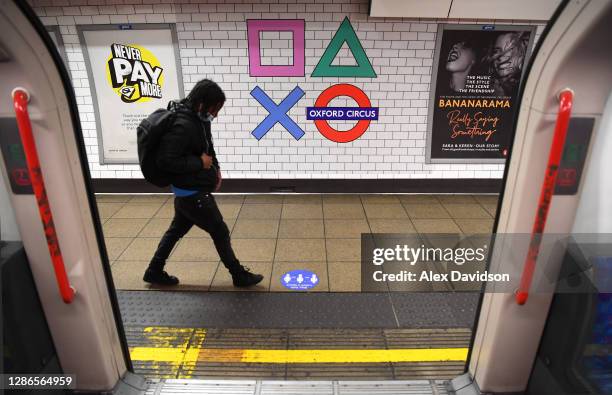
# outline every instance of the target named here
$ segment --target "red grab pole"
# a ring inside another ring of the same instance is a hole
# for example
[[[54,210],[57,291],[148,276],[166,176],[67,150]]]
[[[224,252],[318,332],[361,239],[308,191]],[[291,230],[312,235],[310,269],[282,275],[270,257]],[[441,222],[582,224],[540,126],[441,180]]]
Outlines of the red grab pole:
[[[530,286],[532,281],[541,242],[550,206],[550,203],[554,192],[556,181],[567,133],[573,101],[573,92],[569,89],[565,89],[559,95],[560,104],[547,166],[541,190],[538,206],[535,217],[528,252],[525,261],[519,288],[516,294],[516,303],[520,305],[524,305],[528,299]]]
[[[41,220],[43,225],[52,262],[54,269],[57,282],[61,296],[64,302],[68,304],[73,301],[75,293],[74,289],[70,284],[67,275],[55,228],[52,214],[48,199],[34,139],[27,106],[29,99],[29,95],[25,89],[21,88],[16,88],[13,92],[13,99],[17,122],[33,189],[35,194],[39,210]]]

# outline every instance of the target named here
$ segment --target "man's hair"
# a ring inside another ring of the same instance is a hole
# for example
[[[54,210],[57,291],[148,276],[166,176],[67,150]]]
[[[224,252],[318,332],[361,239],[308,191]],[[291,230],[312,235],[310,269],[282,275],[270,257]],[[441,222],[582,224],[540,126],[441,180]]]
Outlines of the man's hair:
[[[195,109],[202,103],[205,109],[224,103],[226,99],[224,92],[214,81],[208,79],[204,79],[197,82],[186,98],[188,105]]]

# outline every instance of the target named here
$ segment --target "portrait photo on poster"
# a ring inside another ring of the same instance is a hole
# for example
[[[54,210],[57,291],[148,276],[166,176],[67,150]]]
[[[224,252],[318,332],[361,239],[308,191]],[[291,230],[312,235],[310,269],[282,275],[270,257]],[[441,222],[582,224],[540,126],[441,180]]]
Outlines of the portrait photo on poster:
[[[506,25],[441,25],[438,32],[433,68],[433,73],[428,123],[428,163],[503,163],[507,154],[513,129],[514,115],[518,108],[518,94],[533,42],[535,30],[534,26]]]

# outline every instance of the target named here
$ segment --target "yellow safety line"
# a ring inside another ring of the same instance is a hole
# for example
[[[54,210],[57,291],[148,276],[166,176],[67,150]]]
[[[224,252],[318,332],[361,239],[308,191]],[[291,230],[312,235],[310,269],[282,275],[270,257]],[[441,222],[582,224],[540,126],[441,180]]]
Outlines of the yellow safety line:
[[[148,327],[145,327],[143,332],[148,344],[153,344],[158,347],[134,347],[130,349],[130,356],[133,361],[138,361],[147,362],[147,367],[155,371],[164,376],[173,377],[180,372],[182,378],[190,378],[198,359],[202,345],[206,335],[206,330],[201,328]],[[189,347],[191,342],[192,347]]]
[[[254,349],[198,349],[194,348],[187,350],[183,349],[134,347],[131,352],[132,360],[178,363],[212,362],[231,363],[281,363],[286,364],[299,363],[374,363],[397,362],[432,362],[465,361],[468,353],[468,348],[407,349],[392,349],[388,350],[378,349],[368,350],[364,349],[304,350],[276,350]]]
[[[383,349],[367,350],[275,350],[252,350],[244,350],[243,358],[241,362],[260,363],[357,363],[412,362],[453,361],[464,361],[467,356],[467,349],[393,349],[387,350]]]
[[[142,347],[133,347],[130,352],[131,359],[135,361],[165,362],[178,365],[184,362],[196,362],[200,353],[200,349],[190,349],[186,350],[183,348],[164,348]]]

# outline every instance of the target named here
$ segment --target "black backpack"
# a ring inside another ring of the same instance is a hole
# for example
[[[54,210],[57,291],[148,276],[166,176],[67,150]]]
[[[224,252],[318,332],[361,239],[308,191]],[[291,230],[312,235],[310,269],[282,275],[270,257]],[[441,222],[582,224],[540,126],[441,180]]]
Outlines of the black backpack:
[[[163,187],[168,186],[171,182],[169,174],[158,168],[156,161],[157,152],[162,135],[168,131],[172,126],[175,118],[175,112],[165,109],[158,109],[141,122],[137,128],[137,148],[140,167],[145,179],[149,182],[159,187]]]

